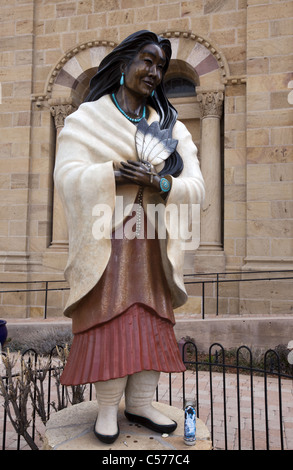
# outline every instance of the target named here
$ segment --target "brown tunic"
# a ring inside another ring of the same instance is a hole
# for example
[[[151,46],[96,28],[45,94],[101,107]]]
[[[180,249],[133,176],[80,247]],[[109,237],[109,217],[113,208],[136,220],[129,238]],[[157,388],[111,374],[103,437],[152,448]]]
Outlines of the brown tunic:
[[[73,334],[79,333],[111,320],[125,311],[129,307],[136,303],[146,305],[161,317],[170,320],[172,324],[175,324],[174,316],[169,288],[162,266],[159,239],[147,239],[147,221],[145,216],[143,235],[139,238],[129,239],[125,238],[117,238],[121,235],[115,231],[112,240],[112,250],[109,262],[100,280],[94,288],[79,302],[72,315]],[[124,224],[131,220],[131,215]]]
[[[74,337],[68,361],[61,378],[62,385],[73,385],[97,382],[121,377],[145,370],[154,370],[164,372],[180,372],[185,370],[179,351],[173,328],[175,322],[169,289],[163,270],[158,239],[146,239],[146,217],[141,238],[128,239],[124,237],[120,239],[113,236],[111,257],[104,273],[97,285],[85,296],[77,306],[72,316]]]

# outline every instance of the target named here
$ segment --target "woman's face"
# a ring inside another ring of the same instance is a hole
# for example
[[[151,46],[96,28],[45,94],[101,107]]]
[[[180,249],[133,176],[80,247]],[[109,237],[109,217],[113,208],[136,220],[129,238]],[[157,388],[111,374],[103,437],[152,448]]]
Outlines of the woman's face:
[[[125,87],[131,92],[144,98],[147,98],[160,83],[163,77],[163,71],[166,60],[164,51],[156,44],[148,44],[142,48],[131,63],[124,69],[125,75]]]

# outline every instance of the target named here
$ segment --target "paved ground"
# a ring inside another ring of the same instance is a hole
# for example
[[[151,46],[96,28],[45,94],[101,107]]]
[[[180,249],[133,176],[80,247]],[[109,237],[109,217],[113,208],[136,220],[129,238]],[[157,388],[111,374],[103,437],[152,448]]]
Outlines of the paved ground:
[[[226,411],[226,428],[225,430],[224,409],[223,376],[219,373],[213,373],[212,387],[213,403],[213,417],[211,411],[210,377],[208,372],[200,372],[198,381],[199,417],[207,425],[208,429],[212,431],[211,423],[213,422],[213,430],[212,435],[215,449],[225,449],[226,444],[228,450],[239,450],[239,420],[240,420],[241,449],[245,450],[252,449],[252,425],[254,425],[255,437],[255,449],[262,450],[267,448],[265,400],[264,395],[264,379],[260,377],[253,377],[253,414],[251,410],[251,388],[249,376],[241,375],[240,380],[240,390],[239,399],[241,414],[239,419],[237,411],[237,376],[232,374],[225,374],[226,389],[225,397]],[[280,439],[279,397],[278,388],[278,379],[270,378],[267,383],[268,397],[268,410],[269,434],[268,441],[270,450],[281,448]],[[289,380],[282,380],[282,398],[284,450],[293,450],[293,382]],[[171,380],[172,391],[171,398],[171,404],[182,409],[183,386],[182,385],[182,374],[172,374],[171,378],[166,374],[162,374],[158,389],[159,401],[169,404],[169,380]],[[195,400],[196,374],[188,370],[185,374],[185,391],[186,399]],[[7,422],[6,445],[7,450],[17,449],[17,439],[11,424]],[[1,449],[3,430],[3,406],[0,410],[0,427]],[[21,440],[21,450],[30,449],[25,442]],[[42,434],[44,427],[38,422],[37,430]],[[40,443],[37,432],[36,440]],[[255,421],[252,423],[252,413]]]
[[[226,420],[227,425],[225,430],[224,410],[223,373],[212,373],[213,417],[211,411],[211,404],[210,379],[209,372],[200,372],[198,381],[199,417],[207,426],[210,431],[212,430],[211,422],[213,418],[213,435],[214,449],[239,450],[239,418],[240,422],[241,449],[246,450],[252,449],[252,425],[254,426],[255,444],[255,449],[262,450],[267,448],[264,379],[260,377],[253,377],[253,424],[252,421],[250,376],[240,375],[239,397],[240,419],[237,410],[237,376],[233,374],[225,374]],[[270,449],[280,449],[280,429],[278,379],[270,377],[267,381],[267,389],[269,433],[268,441]],[[293,380],[282,380],[282,394],[283,428],[284,450],[293,450]],[[182,378],[173,374],[172,379],[172,405],[180,407],[182,402]],[[185,393],[186,399],[194,399],[196,378],[195,373],[187,372],[185,380]],[[159,396],[168,401],[168,377],[162,377],[165,389],[165,393]]]

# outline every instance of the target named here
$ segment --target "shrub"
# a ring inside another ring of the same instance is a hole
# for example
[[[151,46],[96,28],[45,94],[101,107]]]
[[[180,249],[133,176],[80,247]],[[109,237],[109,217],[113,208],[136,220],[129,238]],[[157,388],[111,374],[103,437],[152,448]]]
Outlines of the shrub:
[[[32,349],[41,355],[49,355],[56,345],[64,347],[67,345],[70,347],[73,337],[72,333],[70,329],[61,329],[57,327],[51,327],[36,331],[34,330],[29,333],[24,333],[21,337],[10,340],[7,345],[10,351],[19,351],[22,353],[29,349]]]

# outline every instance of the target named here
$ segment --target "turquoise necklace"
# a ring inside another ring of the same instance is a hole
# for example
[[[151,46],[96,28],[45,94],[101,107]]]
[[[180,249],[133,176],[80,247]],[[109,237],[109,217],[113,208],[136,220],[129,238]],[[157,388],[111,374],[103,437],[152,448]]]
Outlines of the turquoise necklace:
[[[139,118],[133,118],[129,117],[119,105],[116,98],[114,93],[113,92],[112,97],[114,102],[119,111],[130,121],[135,123],[140,122],[144,117],[145,119],[146,113],[146,108],[144,105],[143,112],[143,113],[141,117]]]

